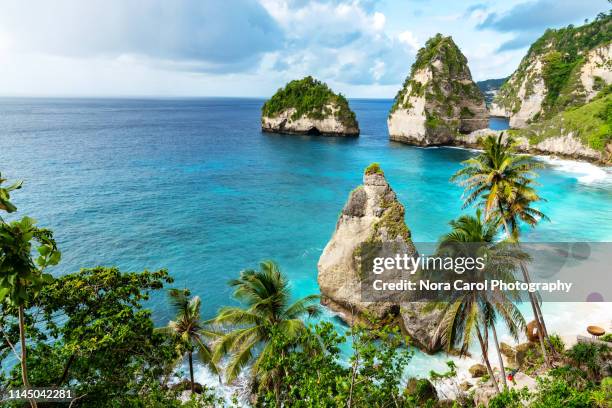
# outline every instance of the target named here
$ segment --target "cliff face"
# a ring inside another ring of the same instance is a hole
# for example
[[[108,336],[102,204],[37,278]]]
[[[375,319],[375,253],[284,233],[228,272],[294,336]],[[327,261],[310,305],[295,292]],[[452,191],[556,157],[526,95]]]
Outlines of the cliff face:
[[[388,119],[388,127],[391,140],[424,146],[450,144],[457,133],[468,133],[481,128],[486,128],[488,124],[488,116],[483,95],[472,80],[466,59],[451,38],[439,34],[427,41],[424,48],[420,49],[410,75],[397,95]]]
[[[262,130],[266,132],[304,134],[315,134],[335,136],[359,136],[359,129],[355,114],[351,111],[347,101],[344,96],[335,94],[323,83],[309,76],[303,79],[292,81],[283,88],[278,90],[274,96],[263,104],[261,122]]]
[[[428,330],[439,317],[433,312],[418,313],[423,306],[416,303],[403,303],[393,299],[381,301],[368,298],[364,299],[361,283],[367,278],[361,268],[362,258],[366,256],[372,257],[401,255],[416,256],[417,253],[404,220],[404,208],[387,182],[383,173],[377,166],[367,168],[363,180],[363,184],[351,192],[339,218],[333,236],[326,246],[318,262],[318,282],[322,296],[322,303],[331,309],[341,313],[341,317],[350,324],[360,320],[368,324],[371,319],[396,319],[413,339],[416,344],[427,351],[436,351],[440,345],[431,345],[431,336],[435,329]],[[371,244],[374,249],[366,255],[362,252],[365,245]]]
[[[517,69],[502,87],[494,100],[499,112],[507,111],[510,115],[510,126],[514,128],[523,128],[534,122],[544,119],[550,119],[556,114],[572,107],[579,106],[593,99],[598,92],[612,82],[612,16],[599,16],[593,23],[578,27],[571,26],[558,30],[549,30],[532,45]]]
[[[512,135],[518,143],[517,150],[528,153],[553,155],[605,164],[610,164],[612,160],[612,86],[609,86],[598,94],[589,102],[579,107],[561,112],[548,119],[535,122],[522,129],[513,129],[503,132],[507,135]],[[499,135],[499,131],[485,129],[458,137],[457,142],[463,146],[474,147],[480,147],[480,142],[489,134]]]

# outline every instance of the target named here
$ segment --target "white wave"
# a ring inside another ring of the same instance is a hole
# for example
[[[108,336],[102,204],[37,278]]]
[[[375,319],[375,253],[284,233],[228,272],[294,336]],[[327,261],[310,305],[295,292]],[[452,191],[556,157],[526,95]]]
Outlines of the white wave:
[[[612,167],[603,167],[597,166],[591,163],[565,159],[548,156],[534,156],[539,160],[544,162],[552,166],[556,170],[569,173],[576,175],[576,179],[580,182],[585,184],[602,183],[612,183]]]
[[[233,384],[219,383],[219,377],[208,369],[207,367],[198,363],[194,363],[194,377],[195,381],[211,389],[213,389],[216,396],[224,401],[227,406],[236,406],[231,404],[234,399],[238,399],[238,406],[242,408],[247,408],[250,406],[248,402],[248,382],[249,368],[245,369],[238,377]]]

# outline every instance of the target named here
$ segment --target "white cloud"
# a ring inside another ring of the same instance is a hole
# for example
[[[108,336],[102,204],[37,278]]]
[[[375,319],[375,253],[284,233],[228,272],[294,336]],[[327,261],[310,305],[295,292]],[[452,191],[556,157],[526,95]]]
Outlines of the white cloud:
[[[241,71],[251,68],[258,61],[262,54],[280,47],[283,43],[282,32],[268,13],[256,0],[232,0],[235,7],[231,8],[219,1],[177,0],[170,2],[163,0],[67,0],[39,1],[5,0],[0,16],[0,27],[10,38],[11,45],[16,52],[38,52],[51,55],[81,58],[102,57],[110,59],[129,54],[145,63],[157,63],[172,69],[209,72]]]
[[[400,40],[386,33],[386,17],[382,12],[373,10],[372,4],[358,1],[322,1],[262,0],[263,5],[285,31],[286,43],[284,48],[274,54],[275,61],[273,65],[277,69],[276,76],[281,74],[280,81],[311,74],[325,81],[332,81],[360,85],[377,83],[384,84],[401,82],[409,71],[414,50],[403,45]]]
[[[417,39],[414,34],[410,31],[404,31],[398,35],[398,39],[400,42],[405,44],[409,46],[412,50],[416,52],[421,47]]]

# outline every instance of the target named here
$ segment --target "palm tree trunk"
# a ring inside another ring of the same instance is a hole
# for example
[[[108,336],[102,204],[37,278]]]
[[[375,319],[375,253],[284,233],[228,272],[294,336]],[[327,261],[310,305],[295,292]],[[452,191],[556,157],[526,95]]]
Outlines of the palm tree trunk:
[[[544,338],[548,339],[544,321],[539,305],[535,296],[532,292],[529,292],[529,298],[536,323],[538,327],[538,336],[543,357],[546,365],[549,366],[549,362],[544,342]],[[505,214],[501,204],[498,200],[498,206],[500,213],[500,217],[503,223],[506,233],[509,237],[513,236],[505,218]],[[529,284],[530,282],[530,277],[526,266],[523,262],[519,262],[525,282]],[[521,246],[517,238],[517,240],[517,246]]]
[[[27,362],[26,363],[27,354],[25,332],[24,306],[22,305],[18,307],[19,328],[21,351],[21,362],[22,380],[25,388],[28,389],[30,388],[29,379],[28,381]],[[30,399],[30,404],[32,408],[37,408],[37,404],[34,399]]]
[[[483,358],[488,371],[490,377],[495,387],[497,393],[499,394],[500,392],[499,387],[495,378],[494,373],[490,364],[487,353],[487,349],[486,349],[484,341],[479,328],[476,325],[476,330],[478,339],[483,353]]]
[[[508,387],[505,368],[502,356],[500,350],[500,348],[496,332],[496,329],[494,324],[491,325],[495,345],[498,356],[504,387],[504,389],[507,389]]]
[[[194,380],[193,361],[192,357],[192,353],[191,350],[188,354],[188,357],[190,374],[191,392],[194,393],[195,389]]]

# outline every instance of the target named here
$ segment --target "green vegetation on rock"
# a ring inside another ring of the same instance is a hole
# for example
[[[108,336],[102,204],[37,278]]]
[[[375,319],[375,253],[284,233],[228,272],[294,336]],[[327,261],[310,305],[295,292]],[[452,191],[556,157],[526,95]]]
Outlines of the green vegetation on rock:
[[[513,135],[526,137],[532,145],[536,144],[546,139],[571,134],[578,139],[586,146],[598,151],[604,152],[608,144],[612,142],[612,85],[603,90],[590,102],[578,107],[569,108],[547,120],[533,123],[528,128],[511,131]]]
[[[351,110],[345,97],[341,94],[336,94],[324,83],[309,76],[299,80],[295,80],[288,83],[285,87],[278,90],[269,100],[265,102],[262,108],[262,115],[268,117],[274,117],[289,109],[296,109],[290,118],[295,121],[303,116],[313,119],[317,119],[321,120],[333,114],[343,124],[350,126],[356,125],[356,116]],[[331,108],[332,106],[338,109],[334,112]]]
[[[532,94],[534,83],[537,79],[539,74],[534,71],[532,65],[537,58],[541,59],[542,67],[541,75],[546,88],[546,94],[542,107],[542,114],[537,117],[547,119],[570,106],[578,106],[585,102],[586,94],[580,79],[580,71],[585,61],[585,57],[589,51],[612,41],[612,11],[608,14],[601,13],[593,22],[577,27],[570,25],[561,29],[549,29],[537,40],[533,43],[510,80],[505,82],[495,99],[496,103],[515,113],[520,109],[521,102],[518,95],[521,85],[525,83],[525,98]]]
[[[379,174],[384,175],[384,171],[381,168],[378,162],[373,162],[366,168],[364,172],[366,175],[373,174]]]
[[[466,58],[454,42],[452,37],[438,34],[426,42],[425,46],[418,51],[416,60],[412,66],[410,74],[397,94],[393,105],[390,111],[390,115],[399,109],[412,109],[410,97],[419,98],[425,98],[427,103],[426,110],[426,127],[432,131],[451,134],[456,132],[461,124],[458,118],[471,119],[476,115],[463,105],[468,104],[476,106],[483,103],[484,97],[477,85],[472,81]],[[419,75],[423,70],[428,70],[426,83],[418,81]]]

